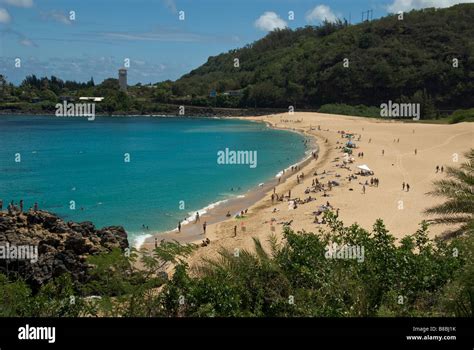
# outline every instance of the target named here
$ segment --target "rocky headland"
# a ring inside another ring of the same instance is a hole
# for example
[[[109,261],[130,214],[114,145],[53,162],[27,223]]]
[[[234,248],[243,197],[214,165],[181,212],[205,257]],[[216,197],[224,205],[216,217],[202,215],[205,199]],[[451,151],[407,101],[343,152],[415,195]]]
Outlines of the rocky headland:
[[[44,211],[36,211],[30,210],[26,212],[14,211],[0,212],[0,273],[22,277],[35,289],[46,283],[52,279],[64,273],[69,273],[75,283],[81,283],[87,281],[87,271],[90,267],[86,260],[88,256],[97,254],[117,248],[124,250],[129,247],[126,230],[120,226],[114,226],[98,229],[90,222],[77,223],[73,222],[66,222],[54,214]]]

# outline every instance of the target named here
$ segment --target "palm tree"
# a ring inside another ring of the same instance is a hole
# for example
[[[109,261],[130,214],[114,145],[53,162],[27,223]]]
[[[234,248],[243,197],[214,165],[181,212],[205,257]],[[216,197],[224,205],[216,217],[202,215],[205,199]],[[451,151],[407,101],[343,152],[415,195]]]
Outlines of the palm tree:
[[[459,168],[451,167],[447,167],[446,171],[448,178],[434,182],[435,189],[427,194],[433,196],[446,198],[445,202],[441,204],[425,210],[425,214],[438,215],[435,219],[429,221],[432,223],[449,225],[454,227],[448,229],[445,233],[445,238],[463,235],[471,235],[474,231],[474,149],[471,149],[463,155],[468,159]]]

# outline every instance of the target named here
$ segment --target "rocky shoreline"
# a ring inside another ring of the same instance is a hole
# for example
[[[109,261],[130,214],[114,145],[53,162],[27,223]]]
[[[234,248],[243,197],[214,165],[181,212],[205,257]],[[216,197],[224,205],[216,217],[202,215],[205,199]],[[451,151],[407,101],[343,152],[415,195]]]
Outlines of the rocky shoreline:
[[[208,107],[184,105],[185,111],[184,116],[197,117],[249,117],[275,114],[287,112],[289,110],[282,108],[230,108]],[[180,105],[166,105],[166,108],[150,112],[140,113],[136,111],[132,110],[124,112],[119,112],[105,113],[100,111],[96,112],[96,116],[161,116],[180,117],[179,112]],[[8,109],[0,109],[0,115],[48,115],[55,116],[55,110],[46,111],[40,111],[33,109],[22,110]],[[308,112],[317,110],[307,109]]]
[[[109,251],[115,248],[124,250],[128,248],[129,244],[126,231],[120,226],[112,226],[98,229],[90,222],[77,223],[73,222],[66,222],[54,214],[44,211],[36,211],[30,210],[26,212],[14,211],[0,213],[0,272],[8,276],[21,276],[34,290],[63,273],[69,273],[73,281],[80,284],[87,280],[87,271],[90,266],[86,262],[87,257]],[[25,252],[32,254],[36,252],[36,256],[29,256],[25,259]]]

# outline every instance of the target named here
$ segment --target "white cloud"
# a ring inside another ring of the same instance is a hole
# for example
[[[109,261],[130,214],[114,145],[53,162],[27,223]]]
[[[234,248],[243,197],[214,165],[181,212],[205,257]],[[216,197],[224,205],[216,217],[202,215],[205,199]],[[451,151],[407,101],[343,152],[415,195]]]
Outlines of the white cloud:
[[[198,42],[206,40],[205,36],[199,34],[182,32],[144,32],[140,33],[120,32],[106,32],[99,34],[103,37],[107,39],[137,41],[162,41],[191,42]]]
[[[474,3],[474,0],[394,0],[392,4],[387,7],[387,10],[392,13],[397,13],[400,11],[404,12],[414,9],[428,8],[430,7],[443,8],[452,6],[461,3]]]
[[[0,8],[0,23],[6,23],[10,22],[11,18],[9,14],[6,9]]]
[[[16,37],[18,43],[21,45],[29,47],[38,47],[38,45],[32,40],[28,38],[22,33],[15,30],[11,28],[7,28],[0,31],[0,35],[6,35]],[[0,9],[0,13],[1,11],[3,9]]]
[[[68,25],[72,23],[68,16],[58,11],[50,11],[52,12],[45,13],[41,13],[41,18],[45,20],[50,20],[58,22],[64,24]]]
[[[20,7],[29,8],[33,6],[33,0],[3,0],[3,2],[9,5]]]
[[[272,31],[276,29],[282,29],[286,27],[287,27],[287,23],[282,19],[274,12],[266,12],[258,18],[254,23],[257,28],[264,31]]]
[[[177,13],[177,8],[176,4],[174,0],[163,0],[164,5],[173,13]]]
[[[27,38],[24,38],[20,40],[19,43],[24,46],[29,47],[37,47],[37,46],[34,42]]]
[[[326,21],[331,22],[335,22],[337,19],[336,15],[333,13],[329,6],[323,5],[318,5],[313,9],[308,12],[306,16],[306,20],[309,22],[321,22]]]

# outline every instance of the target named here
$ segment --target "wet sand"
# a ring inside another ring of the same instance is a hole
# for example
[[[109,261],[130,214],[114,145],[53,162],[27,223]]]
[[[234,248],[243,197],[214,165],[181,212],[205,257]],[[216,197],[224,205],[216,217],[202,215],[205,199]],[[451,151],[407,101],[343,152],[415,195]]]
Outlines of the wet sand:
[[[304,191],[312,186],[312,181],[316,179],[322,183],[337,181],[341,184],[328,192],[328,197],[323,197],[321,192],[309,193],[315,200],[292,209],[287,197],[283,202],[272,203],[270,197],[274,187],[270,183],[259,191],[250,191],[245,201],[240,204],[227,203],[233,212],[248,208],[248,213],[243,219],[225,218],[226,208],[215,208],[215,217],[202,216],[201,221],[208,221],[207,233],[203,236],[201,224],[189,225],[189,232],[160,234],[156,236],[159,240],[165,238],[179,241],[199,243],[207,237],[212,243],[199,249],[189,259],[190,266],[199,264],[203,258],[211,259],[218,256],[220,250],[253,249],[253,238],[259,239],[264,247],[268,247],[268,238],[273,234],[279,241],[282,237],[283,223],[291,222],[291,228],[296,231],[317,232],[326,226],[314,222],[314,212],[328,201],[335,210],[339,208],[339,216],[347,226],[356,223],[370,231],[377,218],[383,219],[388,230],[397,238],[414,233],[422,220],[430,219],[424,213],[425,209],[443,201],[425,194],[433,189],[433,181],[445,178],[445,173],[435,173],[435,166],[459,166],[464,160],[462,154],[473,147],[474,133],[474,123],[447,125],[397,121],[314,113],[297,112],[292,115],[284,114],[255,117],[250,119],[269,123],[274,127],[302,132],[315,138],[319,147],[319,156],[317,160],[311,159],[299,171],[288,174],[284,181],[276,186],[276,192],[281,195],[291,190],[293,198],[305,199],[309,195]],[[350,132],[361,137],[360,141],[355,140],[354,161],[347,169],[340,167],[343,156],[342,146],[348,140],[341,137],[340,131]],[[371,178],[358,176],[356,180],[348,181],[348,176],[357,173],[357,165],[368,164],[380,181],[379,187],[368,185],[364,194],[362,184]],[[447,228],[439,225],[428,228],[431,237],[440,234]],[[410,183],[411,191],[402,190],[402,182]],[[144,244],[144,248],[153,248],[152,237]],[[306,176],[297,184],[296,176],[303,171]],[[234,226],[238,226],[237,237],[234,237]],[[358,152],[364,152],[364,158],[357,157]],[[458,161],[454,162],[454,155],[458,156]]]
[[[287,169],[280,169],[283,173],[279,178],[275,177],[266,181],[259,186],[255,186],[249,190],[243,195],[236,196],[217,204],[213,207],[206,210],[206,213],[201,215],[198,222],[192,221],[186,224],[182,224],[180,233],[176,227],[176,229],[164,232],[156,232],[147,237],[139,249],[152,249],[157,244],[162,241],[178,241],[181,243],[201,243],[208,235],[204,235],[203,224],[205,221],[208,225],[207,234],[210,225],[216,224],[226,220],[235,219],[236,215],[247,209],[264,198],[267,194],[273,192],[274,187],[284,184],[287,179],[295,173],[290,171],[291,166]],[[302,172],[313,159],[312,153],[318,154],[319,147],[315,137],[304,130],[295,129],[287,130],[297,132],[303,135],[308,142],[306,154],[304,158],[292,165],[298,167]],[[242,222],[245,222],[245,214],[240,220],[239,230],[242,230]],[[264,122],[270,127],[274,126],[270,123]],[[232,215],[230,217],[226,216],[228,212]],[[252,120],[256,122],[263,122],[265,121]]]

